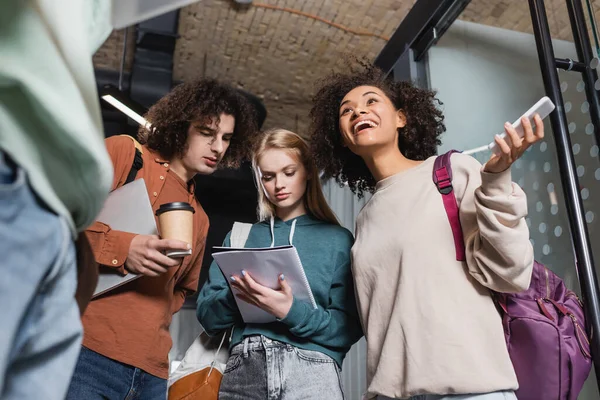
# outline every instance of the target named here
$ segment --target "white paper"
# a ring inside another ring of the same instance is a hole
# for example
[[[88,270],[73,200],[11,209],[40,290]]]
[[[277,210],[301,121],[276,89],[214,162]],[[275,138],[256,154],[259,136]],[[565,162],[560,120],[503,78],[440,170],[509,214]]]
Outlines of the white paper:
[[[295,296],[298,300],[307,302],[317,309],[315,301],[298,254],[296,248],[292,246],[282,246],[278,247],[254,249],[244,248],[214,247],[213,257],[228,281],[231,275],[240,276],[243,268],[252,278],[261,285],[274,289],[280,289],[279,275],[284,274],[286,282],[290,285]],[[277,321],[274,316],[259,308],[235,297],[236,302],[243,318],[246,323],[267,323]],[[237,290],[232,288],[235,295]]]
[[[121,29],[166,13],[185,6],[189,4],[197,2],[199,0],[112,0],[112,24],[114,29]]]

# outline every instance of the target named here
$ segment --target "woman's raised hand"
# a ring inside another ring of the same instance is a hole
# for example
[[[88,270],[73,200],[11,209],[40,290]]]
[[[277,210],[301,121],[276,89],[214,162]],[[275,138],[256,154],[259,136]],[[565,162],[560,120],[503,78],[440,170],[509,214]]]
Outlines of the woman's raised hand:
[[[521,121],[524,132],[523,138],[520,137],[510,123],[506,122],[504,127],[507,136],[510,137],[510,144],[503,138],[498,135],[495,136],[495,141],[500,151],[499,155],[493,154],[484,167],[484,172],[495,173],[506,171],[518,158],[520,158],[529,147],[540,140],[544,137],[544,126],[541,118],[536,113],[534,120],[536,126],[535,133],[528,118],[522,117]]]

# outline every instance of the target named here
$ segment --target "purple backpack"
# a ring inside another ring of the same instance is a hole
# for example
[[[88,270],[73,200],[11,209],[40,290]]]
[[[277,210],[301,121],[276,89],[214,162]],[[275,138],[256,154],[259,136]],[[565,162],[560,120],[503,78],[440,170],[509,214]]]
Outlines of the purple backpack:
[[[508,351],[519,382],[519,388],[516,392],[518,400],[576,400],[591,369],[590,343],[585,329],[585,319],[583,305],[574,292],[567,289],[563,281],[543,265],[535,261],[530,286],[526,291],[516,294],[492,293],[500,309]],[[452,172],[450,158],[454,150],[437,157],[435,161],[433,173],[433,180],[442,196],[445,209],[453,232],[457,260],[465,262],[465,249],[457,202],[452,188]]]

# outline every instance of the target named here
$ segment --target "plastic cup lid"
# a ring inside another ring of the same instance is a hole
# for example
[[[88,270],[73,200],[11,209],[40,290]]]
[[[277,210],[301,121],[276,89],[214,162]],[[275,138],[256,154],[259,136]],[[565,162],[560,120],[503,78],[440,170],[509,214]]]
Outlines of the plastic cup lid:
[[[195,214],[195,210],[189,203],[185,202],[170,202],[172,203],[167,203],[160,205],[159,209],[155,212],[157,216],[163,213],[171,211],[189,211]]]

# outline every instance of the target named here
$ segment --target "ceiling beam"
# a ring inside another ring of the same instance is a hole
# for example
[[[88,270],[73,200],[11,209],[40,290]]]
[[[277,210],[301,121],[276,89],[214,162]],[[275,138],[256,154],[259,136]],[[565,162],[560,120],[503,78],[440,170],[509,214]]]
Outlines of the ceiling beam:
[[[443,34],[468,4],[471,0],[418,0],[401,23],[375,60],[375,65],[382,69],[386,74],[390,73],[398,60],[411,48],[414,52],[414,56],[416,60],[420,59],[432,45],[436,43]]]

